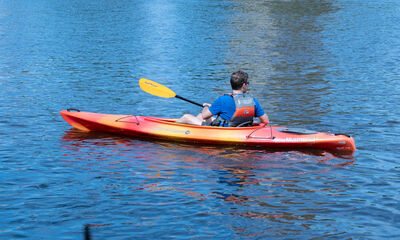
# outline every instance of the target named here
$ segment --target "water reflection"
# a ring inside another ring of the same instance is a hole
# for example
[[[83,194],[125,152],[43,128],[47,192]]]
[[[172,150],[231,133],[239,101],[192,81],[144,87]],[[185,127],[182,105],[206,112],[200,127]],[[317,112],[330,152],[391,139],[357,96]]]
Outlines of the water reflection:
[[[231,229],[239,236],[258,236],[280,235],[295,231],[302,233],[309,230],[314,222],[324,225],[335,225],[335,219],[325,217],[325,212],[332,208],[336,196],[346,196],[348,186],[345,180],[329,170],[351,163],[345,159],[336,158],[332,155],[312,155],[301,152],[274,152],[259,150],[211,147],[152,141],[144,141],[100,133],[84,133],[72,129],[63,136],[61,146],[64,150],[62,161],[75,161],[68,166],[72,168],[84,166],[90,174],[94,174],[96,181],[102,185],[103,190],[101,194],[121,200],[122,208],[129,206],[130,210],[138,213],[147,220],[141,225],[136,220],[111,223],[92,223],[98,227],[128,225],[141,227],[161,224],[163,217],[148,218],[141,214],[146,210],[150,215],[182,207],[189,208],[194,219],[204,216],[214,216],[209,221],[217,221],[222,216],[228,221]],[[257,220],[258,227],[253,227],[256,222],[245,224],[244,219]],[[118,218],[119,212],[114,212],[114,218]],[[341,160],[340,164],[330,161]],[[148,203],[155,209],[148,209]],[[225,203],[222,208],[221,201]]]
[[[231,67],[230,72],[239,67],[249,71],[252,78],[252,91],[261,101],[274,122],[281,124],[314,125],[320,123],[320,118],[330,111],[324,102],[324,96],[331,95],[331,87],[326,75],[329,75],[330,68],[334,63],[324,43],[325,18],[339,9],[330,1],[239,1],[235,9],[237,13],[232,15],[230,30],[231,35],[229,52],[227,61]]]

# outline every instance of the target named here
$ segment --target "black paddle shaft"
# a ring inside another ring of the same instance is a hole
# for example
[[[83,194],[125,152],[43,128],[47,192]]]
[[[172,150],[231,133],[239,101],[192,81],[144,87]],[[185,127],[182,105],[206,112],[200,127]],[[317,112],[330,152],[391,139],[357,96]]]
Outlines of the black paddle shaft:
[[[175,97],[180,99],[191,103],[197,105],[201,107],[203,107],[203,105],[198,103],[185,98],[178,95],[175,96]]]

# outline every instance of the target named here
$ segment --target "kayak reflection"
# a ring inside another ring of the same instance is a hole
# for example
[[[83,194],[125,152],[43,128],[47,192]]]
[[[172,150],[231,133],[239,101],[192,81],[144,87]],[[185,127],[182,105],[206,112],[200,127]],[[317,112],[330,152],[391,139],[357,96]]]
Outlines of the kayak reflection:
[[[227,148],[222,148],[211,146],[195,146],[186,144],[157,141],[144,141],[103,133],[90,132],[86,133],[75,129],[71,129],[65,133],[62,139],[62,147],[68,152],[64,157],[90,163],[91,168],[97,166],[103,169],[109,169],[107,177],[120,177],[119,172],[128,171],[140,176],[142,183],[130,189],[151,191],[172,190],[196,197],[213,197],[222,199],[226,201],[246,201],[247,197],[236,194],[227,194],[222,191],[199,192],[182,189],[169,185],[165,187],[163,182],[154,182],[148,179],[169,179],[178,172],[187,175],[192,175],[194,170],[216,173],[217,178],[206,178],[196,177],[199,183],[210,184],[224,184],[228,186],[244,187],[251,185],[280,185],[295,184],[298,180],[290,180],[282,178],[282,176],[299,177],[303,178],[305,175],[322,174],[326,173],[333,169],[353,164],[355,160],[351,157],[340,158],[325,152],[292,151],[288,152],[247,149]],[[127,169],[114,170],[128,166]],[[315,165],[315,163],[323,163],[323,165]],[[115,174],[110,174],[113,170]]]
[[[320,221],[329,201],[329,195],[337,193],[345,194],[347,187],[343,180],[333,178],[330,171],[352,163],[352,159],[338,158],[331,154],[294,151],[270,151],[255,149],[220,148],[213,146],[195,146],[186,144],[157,141],[144,141],[102,133],[84,132],[74,129],[65,132],[61,140],[64,155],[61,160],[67,162],[70,168],[85,168],[89,176],[93,176],[90,182],[102,191],[93,191],[91,197],[96,199],[104,195],[109,199],[122,199],[123,204],[129,203],[135,214],[151,210],[153,215],[158,216],[160,211],[167,211],[184,206],[186,212],[192,205],[195,218],[202,214],[230,216],[232,230],[239,233],[249,232],[248,226],[244,226],[239,218],[261,219],[276,223],[286,224],[290,228],[294,222]],[[151,218],[145,224],[157,225],[157,218]],[[141,223],[132,218],[132,222],[123,222],[122,224],[136,225]],[[320,187],[325,178],[329,185]],[[220,209],[221,202],[226,203]],[[154,209],[147,209],[149,204]],[[301,209],[312,209],[307,212]],[[315,182],[315,178],[321,179]]]

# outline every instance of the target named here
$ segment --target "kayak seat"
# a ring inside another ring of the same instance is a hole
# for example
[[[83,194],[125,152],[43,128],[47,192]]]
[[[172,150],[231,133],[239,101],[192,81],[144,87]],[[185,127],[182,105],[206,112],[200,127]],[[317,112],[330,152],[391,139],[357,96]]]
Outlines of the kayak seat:
[[[244,122],[234,127],[248,127],[253,126],[253,121],[246,121],[248,122]]]

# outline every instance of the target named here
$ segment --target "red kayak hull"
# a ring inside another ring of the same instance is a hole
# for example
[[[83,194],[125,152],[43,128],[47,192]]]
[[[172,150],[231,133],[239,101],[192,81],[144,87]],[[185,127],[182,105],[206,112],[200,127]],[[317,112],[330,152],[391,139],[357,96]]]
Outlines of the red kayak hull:
[[[249,127],[235,127],[237,128],[225,127],[199,126],[185,124],[175,123],[175,119],[128,115],[121,115],[80,112],[63,110],[59,114],[73,127],[83,131],[97,131],[129,136],[137,138],[146,138],[167,140],[196,143],[230,145],[240,145],[245,146],[260,147],[268,149],[274,148],[297,149],[319,149],[346,155],[352,155],[356,149],[353,137],[347,135],[318,132],[301,132],[291,131],[288,128],[261,124]]]

